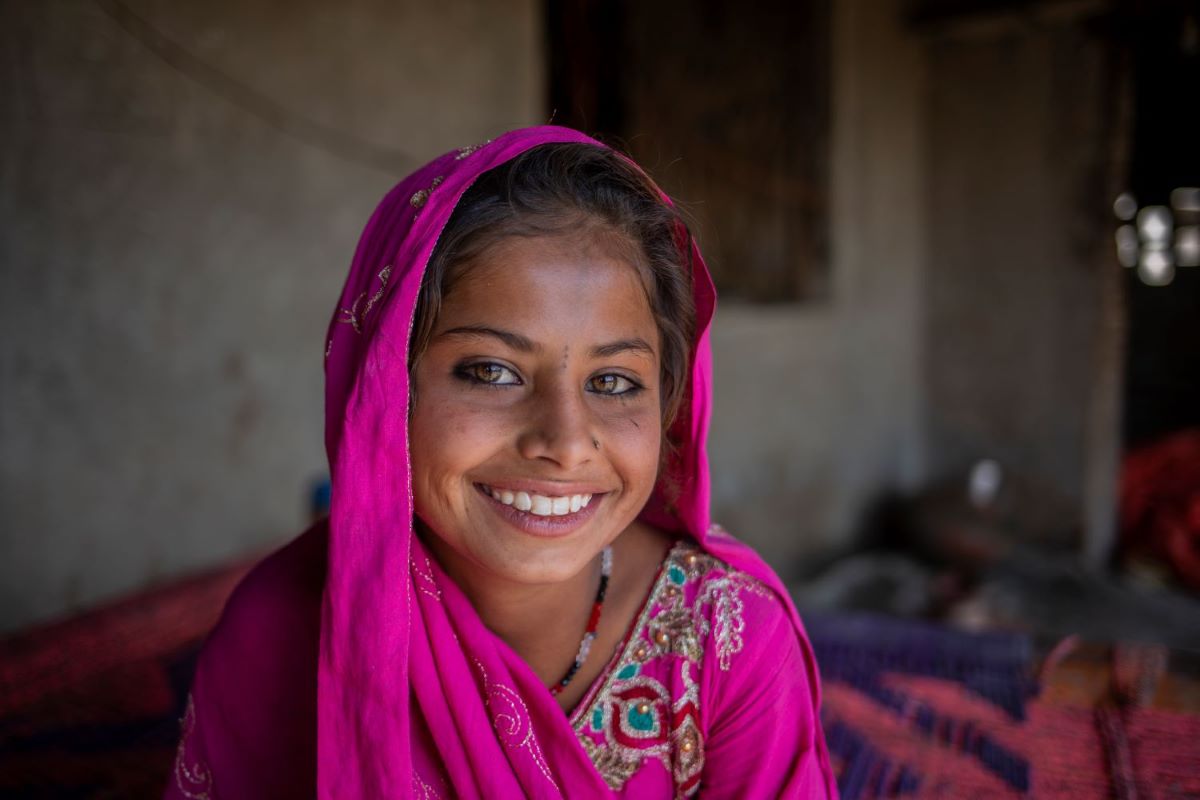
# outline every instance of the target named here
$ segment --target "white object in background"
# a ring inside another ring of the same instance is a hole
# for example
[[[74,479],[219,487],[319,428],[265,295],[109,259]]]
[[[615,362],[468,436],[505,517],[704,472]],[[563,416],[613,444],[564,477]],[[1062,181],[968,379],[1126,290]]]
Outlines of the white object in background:
[[[1002,468],[998,462],[992,459],[982,459],[974,464],[970,471],[968,479],[968,497],[971,504],[976,508],[981,510],[991,506],[996,499],[1002,486],[1004,477]]]
[[[1200,266],[1200,225],[1189,225],[1177,228],[1175,238],[1175,264],[1180,267],[1193,267]]]
[[[1115,233],[1118,262],[1124,267],[1131,268],[1136,266],[1138,262],[1139,246],[1137,234],[1133,225],[1121,225]]]
[[[1123,192],[1114,200],[1113,209],[1115,216],[1120,220],[1128,222],[1133,220],[1137,212],[1137,203],[1133,195],[1128,192]]]
[[[1137,213],[1137,226],[1143,242],[1149,247],[1165,247],[1169,244],[1172,224],[1171,212],[1165,205],[1146,206]]]
[[[1175,189],[1171,192],[1170,199],[1171,205],[1177,213],[1200,213],[1200,187],[1180,187]]]
[[[1173,280],[1174,274],[1174,266],[1170,251],[1165,248],[1156,248],[1145,247],[1142,252],[1138,268],[1138,275],[1145,284],[1152,286],[1165,286]]]

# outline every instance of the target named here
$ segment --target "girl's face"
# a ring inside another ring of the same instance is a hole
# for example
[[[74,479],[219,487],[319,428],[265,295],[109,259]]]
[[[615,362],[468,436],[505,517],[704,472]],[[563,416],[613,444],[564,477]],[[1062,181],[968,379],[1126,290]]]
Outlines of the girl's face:
[[[550,237],[508,237],[489,248],[470,263],[443,302],[428,348],[414,368],[415,401],[410,428],[415,512],[433,534],[431,545],[452,575],[472,581],[542,584],[563,581],[577,574],[636,518],[648,499],[656,479],[661,440],[659,335],[638,271],[603,237],[585,234]]]

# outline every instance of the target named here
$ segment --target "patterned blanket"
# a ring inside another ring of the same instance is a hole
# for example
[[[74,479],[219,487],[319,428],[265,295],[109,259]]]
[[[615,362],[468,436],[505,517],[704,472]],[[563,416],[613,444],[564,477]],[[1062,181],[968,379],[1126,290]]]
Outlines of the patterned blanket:
[[[1163,678],[1160,660],[1112,659],[1107,648],[1052,654],[1036,676],[1034,648],[1026,637],[1007,633],[967,634],[936,625],[857,615],[809,616],[807,620],[825,682],[824,724],[844,800],[890,797],[935,798],[1200,798],[1200,684],[1192,678]],[[134,798],[159,796],[172,764],[180,717],[198,649],[230,591],[249,566],[241,565],[174,584],[69,620],[0,641],[0,796],[28,798]]]

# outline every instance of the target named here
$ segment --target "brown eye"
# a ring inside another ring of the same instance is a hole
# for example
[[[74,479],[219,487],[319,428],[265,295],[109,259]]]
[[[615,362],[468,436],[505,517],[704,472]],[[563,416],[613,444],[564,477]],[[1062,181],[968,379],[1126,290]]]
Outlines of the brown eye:
[[[459,371],[469,380],[476,383],[492,385],[513,385],[521,383],[512,370],[499,364],[488,362],[480,362],[468,365]]]
[[[588,382],[589,391],[600,394],[609,395],[622,395],[640,388],[633,381],[620,375],[608,373],[592,377]]]

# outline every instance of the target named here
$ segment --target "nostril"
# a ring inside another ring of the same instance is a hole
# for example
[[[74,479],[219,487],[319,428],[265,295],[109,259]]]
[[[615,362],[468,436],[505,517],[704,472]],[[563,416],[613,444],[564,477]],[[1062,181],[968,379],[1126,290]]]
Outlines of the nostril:
[[[542,458],[565,467],[573,466],[589,459],[593,453],[601,449],[600,441],[592,434],[585,410],[579,409],[573,401],[565,402],[546,402],[541,414],[531,417],[529,426],[518,441],[519,452],[527,459]]]

